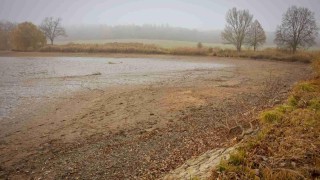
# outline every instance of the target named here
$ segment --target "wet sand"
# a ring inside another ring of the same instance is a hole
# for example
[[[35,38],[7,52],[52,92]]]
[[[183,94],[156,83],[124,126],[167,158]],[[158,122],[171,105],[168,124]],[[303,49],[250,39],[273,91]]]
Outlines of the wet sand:
[[[255,100],[260,98],[267,80],[271,78],[278,81],[279,92],[269,96],[271,104],[279,102],[296,81],[307,78],[311,71],[309,66],[305,64],[206,57],[160,57],[124,58],[87,57],[83,58],[69,57],[10,57],[1,57],[1,108],[5,107],[0,122],[0,178],[34,178],[57,179],[69,178],[150,179],[158,178],[182,164],[185,160],[211,149],[228,145],[233,136],[228,136],[226,130],[217,123],[222,119],[244,113],[247,107],[265,108],[267,104]],[[244,98],[247,106],[240,106],[237,101]]]

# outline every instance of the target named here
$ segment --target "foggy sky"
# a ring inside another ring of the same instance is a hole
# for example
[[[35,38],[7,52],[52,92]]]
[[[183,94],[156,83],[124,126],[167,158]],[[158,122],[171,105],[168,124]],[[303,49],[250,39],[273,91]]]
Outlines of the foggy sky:
[[[280,24],[282,15],[290,5],[294,5],[306,7],[314,11],[318,22],[320,21],[320,0],[0,0],[0,20],[7,20],[15,22],[31,21],[36,24],[40,24],[43,19],[48,16],[59,17],[63,18],[63,25],[90,25],[95,24],[118,25],[134,24],[138,25],[149,24],[161,25],[162,24],[168,24],[172,26],[176,26],[204,30],[223,29],[225,24],[225,15],[228,9],[235,7],[242,9],[248,9],[267,31],[274,31],[277,25]]]

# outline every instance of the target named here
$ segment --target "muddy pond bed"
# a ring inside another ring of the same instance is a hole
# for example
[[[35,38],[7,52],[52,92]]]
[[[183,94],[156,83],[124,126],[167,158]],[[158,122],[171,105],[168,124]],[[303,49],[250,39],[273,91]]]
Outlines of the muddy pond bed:
[[[141,57],[130,58],[88,57],[0,57],[0,179],[156,179],[164,176],[190,159],[213,149],[229,147],[238,133],[230,134],[223,125],[227,119],[231,127],[236,119],[245,126],[261,110],[275,105],[285,99],[295,83],[310,77],[311,67],[306,64],[270,61],[208,57],[185,57],[181,56]],[[266,91],[272,92],[265,96]],[[268,91],[271,86],[273,91]]]
[[[165,78],[173,76],[175,72],[190,70],[211,69],[215,69],[230,66],[222,63],[180,61],[174,61],[169,59],[143,58],[102,58],[80,57],[0,57],[0,118],[7,116],[12,109],[24,100],[38,100],[42,98],[55,98],[76,91],[86,89],[102,89],[108,87],[117,85],[140,84],[164,80]]]

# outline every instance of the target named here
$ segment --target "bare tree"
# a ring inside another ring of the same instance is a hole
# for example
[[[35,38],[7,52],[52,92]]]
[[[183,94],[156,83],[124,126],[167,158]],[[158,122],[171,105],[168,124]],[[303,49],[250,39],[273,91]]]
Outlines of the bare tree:
[[[277,27],[276,34],[275,42],[278,46],[278,47],[290,49],[294,54],[298,48],[303,47],[307,48],[315,44],[315,39],[318,35],[318,29],[314,15],[314,13],[307,8],[292,6],[287,11],[283,16],[281,25]]]
[[[42,22],[40,26],[40,28],[47,38],[51,41],[51,45],[53,45],[53,42],[56,37],[61,36],[66,36],[66,34],[65,30],[61,25],[61,18],[57,18],[55,19],[52,17],[46,17]]]
[[[241,51],[241,48],[244,42],[245,37],[252,21],[253,17],[249,12],[248,10],[237,10],[236,8],[232,8],[227,12],[226,17],[226,21],[227,23],[223,32],[222,33],[222,39],[228,43],[232,44],[236,47],[237,51]]]
[[[245,40],[245,42],[248,46],[253,47],[254,51],[256,51],[257,47],[260,46],[266,42],[266,37],[265,32],[260,23],[256,20],[250,25],[250,26],[247,33]]]

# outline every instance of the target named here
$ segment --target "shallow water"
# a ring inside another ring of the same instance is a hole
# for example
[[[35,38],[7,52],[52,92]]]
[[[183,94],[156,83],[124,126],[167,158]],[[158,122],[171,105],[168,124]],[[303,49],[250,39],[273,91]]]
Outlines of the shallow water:
[[[193,61],[155,59],[145,58],[100,58],[78,57],[12,57],[0,57],[0,119],[7,116],[11,110],[24,100],[35,100],[43,98],[52,98],[61,96],[61,94],[65,94],[84,89],[101,89],[112,86],[117,85],[140,84],[164,80],[174,73],[187,70],[208,69],[215,69],[225,67],[229,65],[201,61],[197,62]]]

